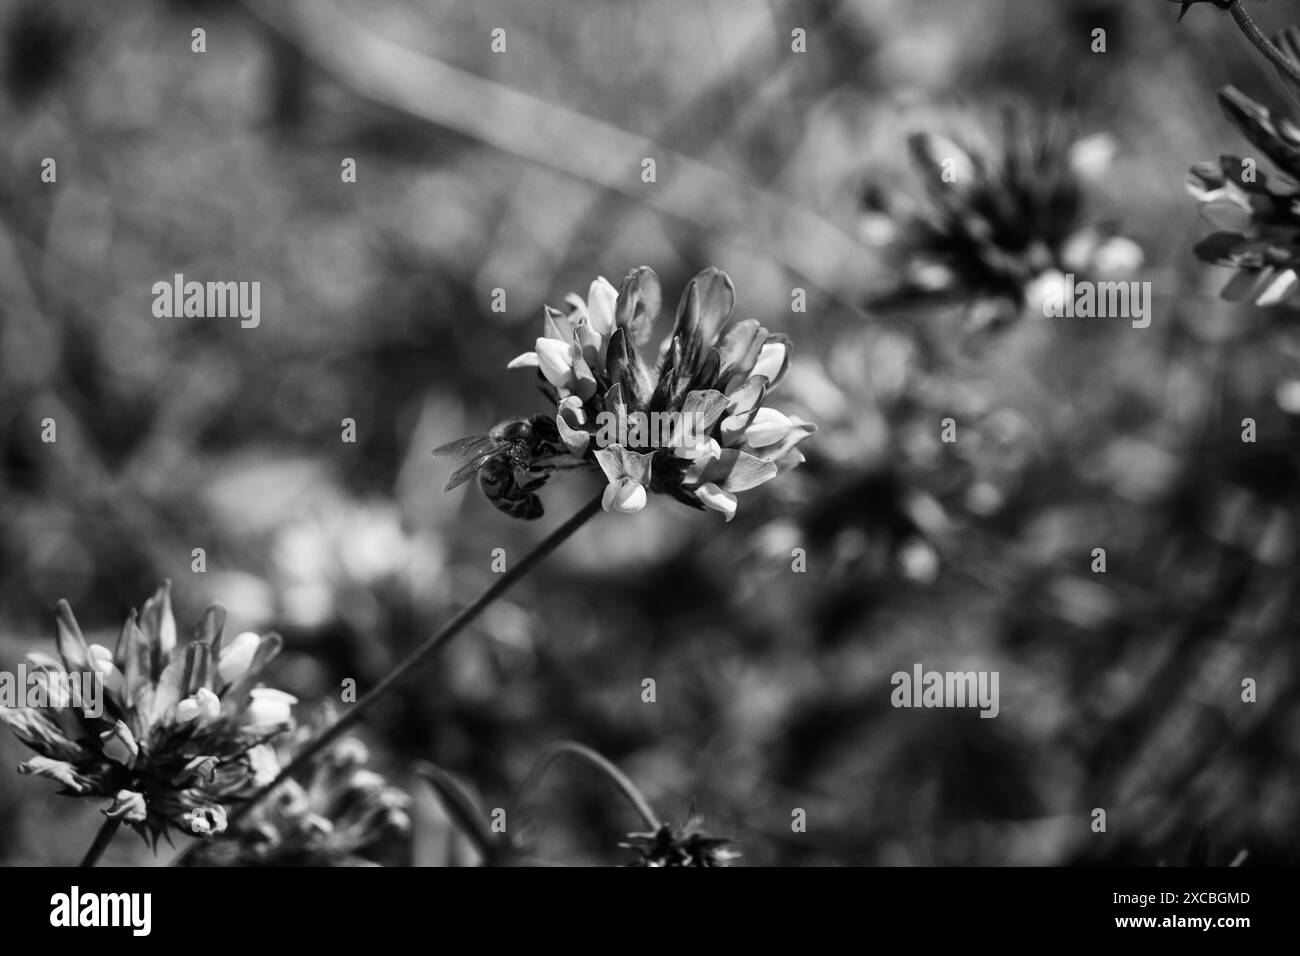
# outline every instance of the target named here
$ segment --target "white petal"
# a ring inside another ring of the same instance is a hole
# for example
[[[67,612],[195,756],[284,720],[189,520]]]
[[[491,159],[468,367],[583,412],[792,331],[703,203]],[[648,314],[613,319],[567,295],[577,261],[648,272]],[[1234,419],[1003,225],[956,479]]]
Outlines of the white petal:
[[[127,823],[143,823],[147,817],[147,806],[143,794],[135,791],[123,789],[117,792],[111,806],[103,812],[111,818],[121,820]]]
[[[97,644],[90,644],[88,649],[91,665],[98,671],[102,671],[106,669],[104,665],[113,666],[113,653],[107,647]]]
[[[646,506],[648,499],[645,487],[640,483],[629,478],[620,480],[615,487],[615,492],[612,502],[612,510],[626,514],[639,512]],[[606,496],[608,500],[609,495],[607,490]]]
[[[724,488],[731,492],[742,492],[758,487],[776,476],[779,470],[774,463],[743,452],[737,452],[730,464],[730,469],[723,481]]]
[[[759,409],[745,433],[745,440],[751,447],[762,448],[780,442],[790,430],[792,423],[785,415],[773,408],[764,407]]]
[[[220,714],[220,700],[212,691],[205,687],[199,688],[194,697],[199,709],[199,715],[202,720],[207,721],[215,719]]]
[[[718,443],[715,439],[702,435],[689,436],[695,440],[690,444],[680,444],[675,447],[674,453],[676,457],[686,460],[696,460],[702,457],[707,458],[715,458],[720,455],[721,449]]]
[[[588,311],[586,302],[576,293],[571,292],[565,295],[565,302],[569,305],[571,310],[570,315],[572,321],[584,320],[588,319]]]
[[[625,475],[639,484],[645,485],[649,483],[651,476],[653,457],[653,452],[640,453],[624,449],[623,452]]]
[[[587,299],[587,307],[588,319],[592,329],[603,337],[612,333],[615,325],[615,307],[618,293],[616,288],[603,277],[598,277],[590,286]]]
[[[245,726],[266,727],[286,724],[291,721],[291,706],[297,703],[297,698],[279,690],[268,688],[258,688],[251,691],[250,699],[245,716]]]
[[[179,701],[176,706],[175,715],[175,722],[181,724],[188,723],[198,719],[200,711],[198,703],[194,697],[188,697]]]
[[[539,359],[536,351],[531,351],[522,354],[511,360],[507,365],[507,369],[530,368],[536,368],[539,364]]]
[[[1298,280],[1296,270],[1286,268],[1270,279],[1269,283],[1256,295],[1255,304],[1260,307],[1269,307],[1277,305],[1287,300],[1294,289]]]
[[[595,456],[599,465],[611,484],[626,476],[623,465],[622,446],[615,444],[595,451]]]
[[[556,417],[556,423],[560,436],[566,447],[571,453],[579,457],[583,456],[589,447],[591,436],[587,431],[572,427],[565,420],[563,414],[559,413]],[[576,395],[570,398],[576,399]]]
[[[614,479],[606,487],[602,497],[602,507],[605,512],[611,512],[617,507],[617,501],[620,490],[619,483],[621,479]]]
[[[114,694],[120,694],[124,683],[124,677],[115,665],[112,651],[101,645],[93,644],[89,646],[90,663],[103,682],[104,687]]]
[[[539,338],[536,343],[536,352],[539,362],[539,367],[547,380],[556,387],[567,387],[573,383],[573,345],[550,338]]]
[[[100,735],[102,750],[105,756],[112,760],[129,768],[133,765],[138,753],[138,746],[133,735],[125,723],[119,720],[112,730],[106,731]]]
[[[218,663],[218,674],[223,686],[231,683],[246,673],[262,640],[257,633],[245,632],[240,634],[227,646],[222,649]]]
[[[778,378],[786,360],[787,347],[784,342],[766,343],[761,347],[759,356],[750,375],[761,375],[767,378],[769,382],[775,382]]]
[[[248,750],[248,762],[254,776],[254,785],[259,786],[264,786],[274,780],[281,768],[279,760],[274,748],[267,744],[260,744]]]
[[[726,521],[731,521],[736,512],[737,504],[737,499],[735,494],[723,490],[713,483],[707,483],[694,491],[696,495],[706,507],[724,514]]]
[[[748,410],[746,412],[726,417],[721,421],[720,432],[723,443],[728,446],[734,446],[747,430],[750,417]]]
[[[571,396],[560,402],[558,408],[559,413],[571,424],[576,427],[586,424],[586,414],[581,400],[575,396]]]

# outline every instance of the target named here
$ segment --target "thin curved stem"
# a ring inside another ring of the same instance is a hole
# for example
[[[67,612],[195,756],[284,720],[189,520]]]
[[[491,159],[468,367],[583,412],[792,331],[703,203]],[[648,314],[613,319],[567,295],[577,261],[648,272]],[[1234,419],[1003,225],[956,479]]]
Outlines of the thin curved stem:
[[[602,492],[571,517],[504,573],[473,602],[461,611],[441,629],[425,641],[402,662],[326,729],[306,744],[270,783],[263,786],[229,814],[228,825],[234,825],[283,782],[308,765],[315,756],[345,733],[394,689],[418,673],[432,658],[434,654],[450,641],[511,587],[529,573],[583,525],[602,510]],[[191,844],[173,862],[181,862],[196,844]]]
[[[108,817],[98,831],[91,845],[79,865],[82,869],[94,867],[115,835],[121,824],[120,818]]]
[[[1258,28],[1239,0],[1234,0],[1228,11],[1244,35],[1285,75],[1300,87],[1300,65],[1285,54]]]
[[[535,787],[547,769],[559,758],[566,755],[576,757],[594,766],[610,779],[638,813],[650,830],[656,831],[662,826],[657,816],[631,780],[613,763],[589,747],[573,741],[560,741],[545,748],[518,789],[512,804],[517,808],[525,793]]]
[[[472,797],[453,776],[432,763],[422,762],[415,767],[416,772],[428,782],[442,801],[445,809],[466,836],[473,842],[483,858],[485,865],[493,865],[503,854],[503,846],[493,836],[484,820],[484,814]]]

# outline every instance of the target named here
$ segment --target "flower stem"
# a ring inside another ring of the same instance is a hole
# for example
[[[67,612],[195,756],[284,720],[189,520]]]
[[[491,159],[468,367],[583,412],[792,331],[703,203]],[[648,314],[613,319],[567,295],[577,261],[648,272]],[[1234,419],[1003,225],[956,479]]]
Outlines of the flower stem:
[[[622,771],[609,760],[590,748],[572,741],[563,741],[548,746],[539,757],[518,790],[513,803],[517,807],[524,794],[536,785],[549,766],[561,756],[570,755],[590,763],[605,774],[616,786],[641,817],[650,830],[657,831],[661,825],[659,819],[635,785]]]
[[[1300,85],[1300,65],[1285,54],[1267,37],[1260,30],[1243,6],[1240,0],[1235,0],[1227,9],[1242,32],[1280,71],[1298,85]]]
[[[81,868],[93,868],[115,835],[120,826],[121,819],[109,817],[105,819],[80,864]]]
[[[333,723],[299,750],[289,764],[281,770],[274,780],[259,789],[229,814],[228,824],[232,826],[284,781],[309,764],[314,757],[344,734],[381,700],[402,683],[416,675],[438,650],[450,641],[514,584],[529,573],[583,525],[602,510],[603,491],[504,573],[473,602],[422,644]],[[190,853],[188,848],[177,856],[177,863]]]

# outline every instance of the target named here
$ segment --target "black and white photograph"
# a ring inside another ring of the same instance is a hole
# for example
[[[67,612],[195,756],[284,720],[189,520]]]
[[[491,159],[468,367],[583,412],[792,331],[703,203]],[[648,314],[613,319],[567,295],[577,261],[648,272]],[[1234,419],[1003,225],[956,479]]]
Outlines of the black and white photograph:
[[[0,0],[0,868],[40,897],[20,918],[35,927],[169,938],[162,893],[219,894],[240,884],[312,893],[341,913],[357,884],[546,896],[547,885],[485,868],[854,870],[857,887],[884,871],[980,893],[1004,878],[1029,891],[1086,870],[1088,889],[1053,904],[1109,937],[1247,939],[1266,924],[1252,880],[1300,861],[1300,4],[1280,0]],[[254,870],[401,869],[407,875],[311,873],[263,884]],[[662,903],[725,921],[695,885]],[[1012,936],[1046,911],[988,903]],[[908,899],[861,895],[879,919]],[[648,883],[601,879],[639,900]]]

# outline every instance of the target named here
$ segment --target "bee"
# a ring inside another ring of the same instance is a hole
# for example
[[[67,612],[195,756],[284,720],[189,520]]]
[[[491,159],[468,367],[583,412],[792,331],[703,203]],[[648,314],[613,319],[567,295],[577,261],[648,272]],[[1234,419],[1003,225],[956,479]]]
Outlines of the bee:
[[[441,446],[432,453],[439,456],[454,456],[456,465],[443,490],[453,490],[477,474],[479,488],[494,507],[512,517],[531,520],[541,517],[545,510],[537,493],[557,467],[574,467],[563,462],[575,460],[563,443],[554,420],[547,415],[539,414],[529,418],[509,419],[494,426],[488,434],[466,437]]]

